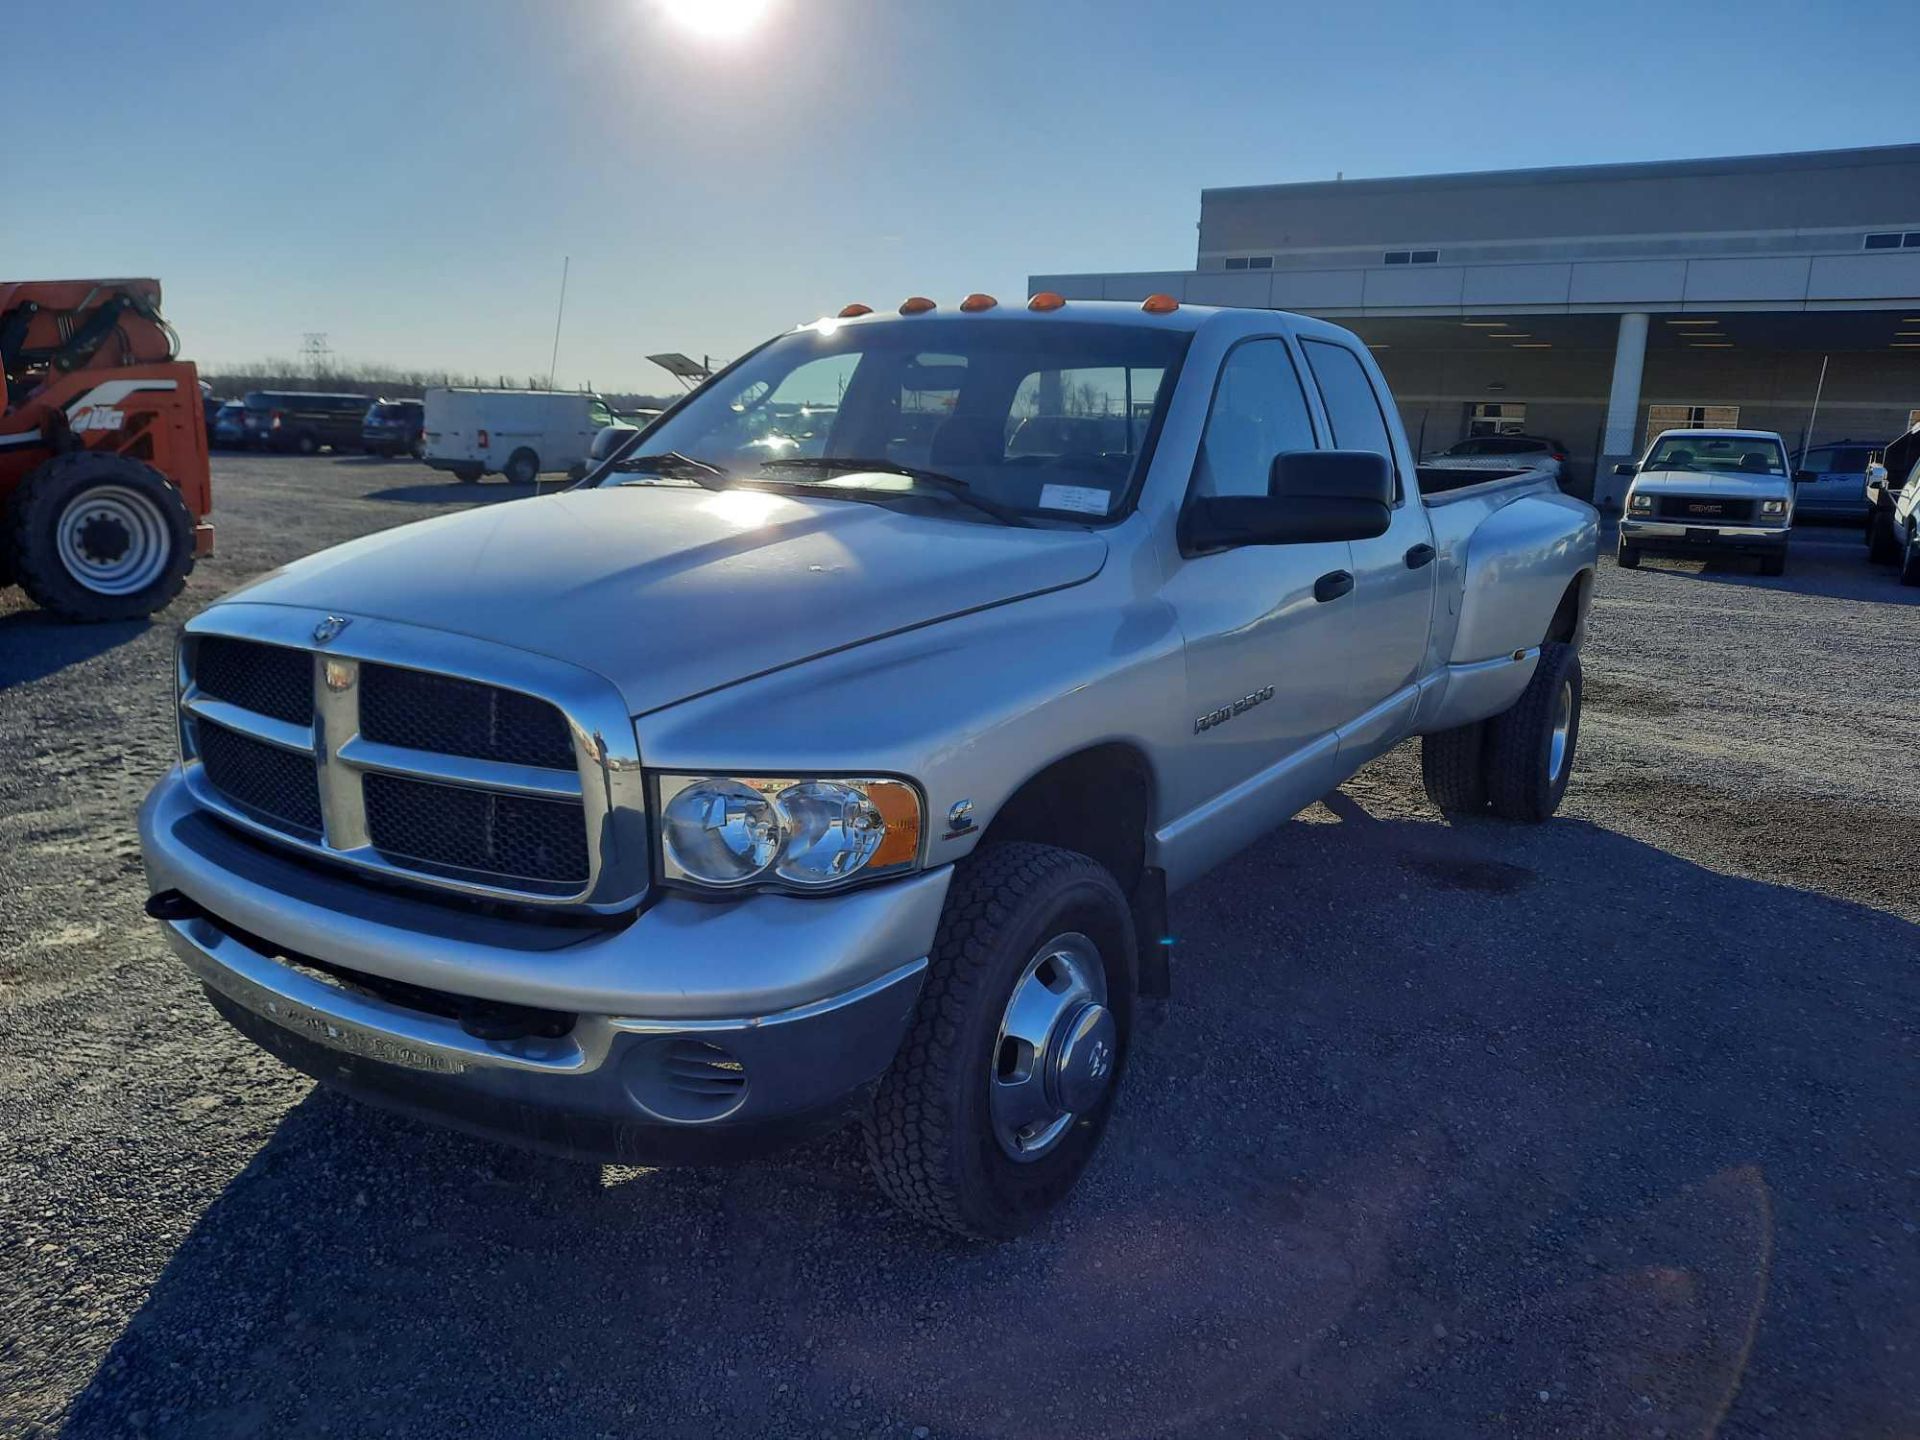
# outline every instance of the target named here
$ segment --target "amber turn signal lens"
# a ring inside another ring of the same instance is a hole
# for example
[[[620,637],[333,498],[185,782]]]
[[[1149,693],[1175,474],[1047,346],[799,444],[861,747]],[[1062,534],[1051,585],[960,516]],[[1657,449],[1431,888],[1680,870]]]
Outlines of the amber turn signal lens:
[[[854,318],[872,313],[872,307],[856,302],[847,305],[838,312],[838,319]]]
[[[998,303],[995,297],[979,292],[970,293],[961,303],[959,309],[964,312],[975,313],[989,310],[996,307]]]
[[[1156,293],[1149,296],[1142,302],[1141,309],[1148,314],[1166,314],[1179,309],[1179,301],[1173,297],[1165,294]]]
[[[1066,302],[1063,296],[1055,292],[1039,292],[1031,297],[1028,302],[1029,310],[1039,312],[1050,312],[1063,308]]]
[[[880,870],[891,866],[918,862],[921,841],[921,810],[917,794],[908,786],[898,782],[874,782],[867,787],[867,799],[881,815],[886,824],[885,836],[868,863],[869,870]]]

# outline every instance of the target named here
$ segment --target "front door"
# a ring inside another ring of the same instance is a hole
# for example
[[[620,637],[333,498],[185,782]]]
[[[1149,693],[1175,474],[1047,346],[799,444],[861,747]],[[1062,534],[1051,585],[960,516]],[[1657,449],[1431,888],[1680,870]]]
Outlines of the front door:
[[[1349,717],[1347,664],[1356,639],[1351,598],[1335,578],[1351,570],[1350,548],[1344,541],[1248,547],[1184,558],[1165,591],[1184,635],[1192,735],[1177,775],[1168,777],[1168,812],[1177,817],[1161,838],[1171,874],[1195,875],[1337,784],[1338,727]],[[1274,338],[1244,341],[1228,355],[1217,385],[1190,491],[1194,495],[1266,495],[1273,456],[1317,447],[1311,416],[1289,345]]]

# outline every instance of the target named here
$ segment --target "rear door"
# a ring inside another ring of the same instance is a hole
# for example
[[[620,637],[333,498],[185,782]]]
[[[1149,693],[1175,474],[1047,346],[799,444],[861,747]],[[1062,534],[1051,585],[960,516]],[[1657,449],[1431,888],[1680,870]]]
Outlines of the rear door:
[[[1337,782],[1337,729],[1349,714],[1345,667],[1354,637],[1351,596],[1315,592],[1318,581],[1346,572],[1351,562],[1345,541],[1269,546],[1252,545],[1182,558],[1164,591],[1184,635],[1192,735],[1173,802],[1194,819],[1176,826],[1204,856],[1182,860],[1182,871],[1202,869],[1313,800]],[[1218,376],[1188,496],[1266,495],[1275,454],[1317,448],[1310,408],[1288,341],[1277,337],[1244,340],[1229,352]]]
[[[1429,641],[1436,570],[1431,525],[1411,475],[1409,456],[1394,441],[1394,428],[1387,419],[1387,393],[1370,359],[1344,343],[1312,337],[1302,343],[1335,449],[1369,451],[1384,455],[1395,469],[1395,502],[1386,534],[1351,544],[1355,640],[1341,667],[1350,687],[1347,704],[1354,719],[1352,751],[1378,748],[1398,738],[1397,726],[1410,717]]]

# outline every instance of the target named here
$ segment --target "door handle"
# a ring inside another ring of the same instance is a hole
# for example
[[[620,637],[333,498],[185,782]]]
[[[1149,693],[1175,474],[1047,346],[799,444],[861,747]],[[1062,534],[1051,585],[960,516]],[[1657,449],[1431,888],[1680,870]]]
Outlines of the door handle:
[[[1432,544],[1420,543],[1408,549],[1405,555],[1405,563],[1408,569],[1419,569],[1432,562],[1436,557],[1436,552]]]
[[[1338,570],[1319,577],[1314,584],[1314,597],[1317,602],[1327,602],[1348,594],[1354,588],[1354,576],[1345,570]]]

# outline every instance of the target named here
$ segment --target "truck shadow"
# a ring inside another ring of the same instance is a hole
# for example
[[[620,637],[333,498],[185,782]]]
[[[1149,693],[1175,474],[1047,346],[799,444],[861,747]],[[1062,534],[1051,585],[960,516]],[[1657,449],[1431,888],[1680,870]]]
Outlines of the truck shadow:
[[[865,1178],[852,1137],[736,1170],[597,1172],[513,1153],[312,1092],[196,1223],[69,1413],[68,1437],[155,1436],[495,1433],[521,1436],[822,1434],[1045,1435],[1713,1433],[1734,1406],[1759,1408],[1769,1434],[1896,1432],[1911,1413],[1910,1375],[1858,1330],[1911,1310],[1920,1268],[1910,1245],[1867,1251],[1865,1235],[1897,1235],[1920,1150],[1912,1116],[1915,925],[1867,907],[1725,875],[1577,819],[1533,829],[1375,818],[1351,792],[1315,808],[1177,899],[1175,1001],[1142,1018],[1126,1088],[1102,1155],[1063,1214],[1026,1241],[994,1248],[931,1234],[894,1214]]]
[[[66,623],[34,608],[0,614],[0,693],[13,686],[35,681],[96,657],[139,638],[151,628],[153,621],[143,620],[81,625]]]
[[[555,493],[573,482],[558,478],[531,485],[521,485],[494,478],[475,484],[465,484],[455,480],[441,481],[437,479],[372,491],[364,497],[369,500],[402,504],[491,504]]]

